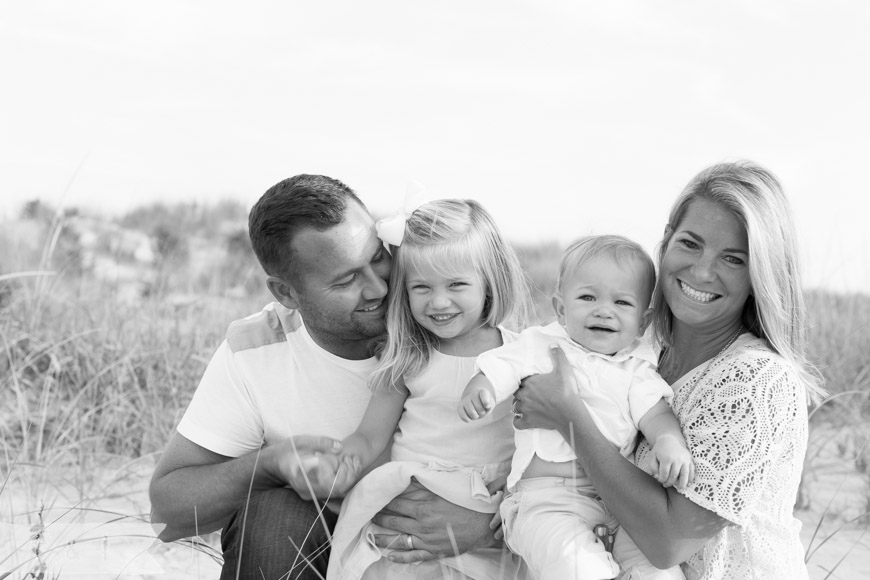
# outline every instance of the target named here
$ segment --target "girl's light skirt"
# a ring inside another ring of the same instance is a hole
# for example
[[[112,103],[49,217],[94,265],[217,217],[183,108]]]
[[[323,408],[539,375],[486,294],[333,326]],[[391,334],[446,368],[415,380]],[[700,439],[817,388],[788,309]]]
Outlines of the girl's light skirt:
[[[490,495],[486,484],[496,481],[504,481],[511,462],[506,462],[473,468],[437,462],[392,461],[374,470],[362,479],[345,499],[333,537],[327,580],[358,580],[362,578],[427,580],[431,579],[522,580],[527,579],[527,570],[521,559],[504,548],[487,548],[450,557],[412,564],[396,564],[386,558],[392,550],[376,547],[374,540],[374,534],[393,533],[372,523],[371,519],[394,498],[405,491],[413,478],[429,490],[452,503],[480,512],[493,514],[498,510],[502,491]]]

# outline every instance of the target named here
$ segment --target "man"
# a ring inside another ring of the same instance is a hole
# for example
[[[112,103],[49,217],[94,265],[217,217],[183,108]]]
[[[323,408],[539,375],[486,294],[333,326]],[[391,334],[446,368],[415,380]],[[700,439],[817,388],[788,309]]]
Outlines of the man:
[[[164,525],[158,537],[167,541],[221,529],[225,564],[220,578],[323,578],[328,560],[328,537],[337,516],[311,496],[323,498],[326,482],[309,481],[306,468],[313,455],[332,453],[357,426],[368,403],[367,378],[377,364],[370,351],[372,340],[383,334],[390,258],[376,234],[371,216],[352,190],[339,181],[324,176],[298,175],[271,187],[251,209],[249,227],[253,248],[267,275],[266,282],[276,301],[254,316],[233,323],[206,370],[190,404],[156,469],[151,482],[152,521]],[[396,533],[376,539],[383,547],[411,533],[415,550],[400,553],[403,561],[427,559],[453,552],[453,540],[462,552],[494,543],[488,516],[453,505],[419,486],[413,486],[378,515],[376,522]]]

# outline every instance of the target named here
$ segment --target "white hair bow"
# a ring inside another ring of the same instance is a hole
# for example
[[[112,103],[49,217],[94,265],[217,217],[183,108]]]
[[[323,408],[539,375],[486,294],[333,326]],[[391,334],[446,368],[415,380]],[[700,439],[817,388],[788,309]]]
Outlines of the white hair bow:
[[[414,211],[429,201],[425,188],[421,183],[414,181],[408,184],[403,205],[394,215],[381,219],[376,222],[376,229],[378,237],[384,242],[393,246],[400,246],[403,239],[407,220]]]

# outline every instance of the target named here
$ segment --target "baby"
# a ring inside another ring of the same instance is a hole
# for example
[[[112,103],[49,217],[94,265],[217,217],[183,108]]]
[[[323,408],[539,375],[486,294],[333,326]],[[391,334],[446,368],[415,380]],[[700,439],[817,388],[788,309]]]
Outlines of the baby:
[[[653,261],[638,244],[619,236],[588,236],[573,243],[563,254],[553,302],[558,322],[525,330],[516,341],[487,352],[477,358],[478,373],[467,383],[458,410],[464,421],[475,421],[489,414],[496,404],[512,396],[525,376],[552,371],[549,347],[558,344],[573,367],[580,393],[599,431],[628,457],[633,453],[639,430],[653,447],[659,481],[666,485],[686,486],[694,476],[692,459],[677,420],[665,399],[674,393],[656,371],[656,357],[651,345],[640,339],[651,318],[650,299],[655,282]],[[618,565],[593,532],[595,525],[604,524],[612,531],[618,526],[578,463],[570,446],[556,430],[515,430],[516,449],[507,481],[507,494],[500,508],[507,545],[523,558],[538,579],[613,578],[620,572]],[[622,530],[617,534],[612,553],[625,569],[648,578],[683,578],[678,567],[662,571],[654,568]]]

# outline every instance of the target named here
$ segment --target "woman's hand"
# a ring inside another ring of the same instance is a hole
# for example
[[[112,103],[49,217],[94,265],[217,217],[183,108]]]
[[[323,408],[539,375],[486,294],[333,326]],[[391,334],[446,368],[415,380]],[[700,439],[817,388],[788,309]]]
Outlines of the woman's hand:
[[[481,513],[458,506],[438,496],[414,480],[405,492],[393,499],[373,520],[377,525],[396,531],[395,533],[374,535],[378,547],[396,550],[390,554],[390,561],[405,563],[434,559],[492,546],[495,542],[494,531],[490,527],[492,514]]]
[[[572,368],[561,348],[555,345],[550,347],[550,354],[553,364],[553,369],[550,373],[529,376],[522,380],[520,387],[515,394],[513,408],[515,413],[514,426],[518,429],[536,428],[561,430],[566,428],[575,414],[573,410],[577,405],[582,404],[576,379]]]

